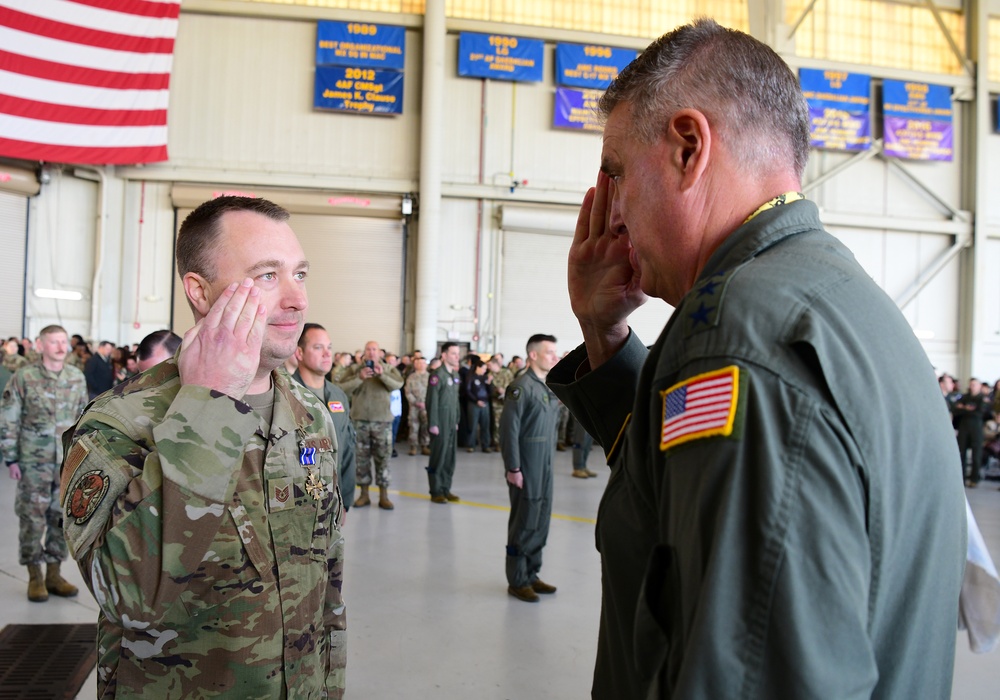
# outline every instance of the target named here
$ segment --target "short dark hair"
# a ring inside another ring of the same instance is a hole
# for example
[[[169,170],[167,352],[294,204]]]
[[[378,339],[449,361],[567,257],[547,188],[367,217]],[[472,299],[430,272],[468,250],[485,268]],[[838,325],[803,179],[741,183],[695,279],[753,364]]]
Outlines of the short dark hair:
[[[528,340],[526,347],[526,352],[530,353],[534,347],[543,342],[549,342],[556,343],[557,341],[555,336],[544,334],[533,334]]]
[[[141,361],[145,361],[152,357],[156,350],[162,346],[171,356],[176,352],[182,341],[181,337],[169,330],[164,329],[152,332],[142,339],[138,346],[136,354],[137,359]]]
[[[458,347],[458,343],[449,341],[442,344],[440,352],[441,356],[446,352],[452,347]]]
[[[322,325],[315,323],[305,323],[302,331],[298,340],[298,347],[305,349],[307,333],[311,330],[317,329],[325,331],[326,330]]]
[[[176,262],[178,274],[182,279],[187,272],[194,272],[210,281],[214,281],[215,271],[210,260],[210,254],[220,231],[219,222],[225,213],[235,211],[247,211],[259,214],[278,222],[286,222],[290,216],[288,211],[276,204],[265,199],[237,196],[221,196],[201,204],[185,218],[178,232],[176,246]]]

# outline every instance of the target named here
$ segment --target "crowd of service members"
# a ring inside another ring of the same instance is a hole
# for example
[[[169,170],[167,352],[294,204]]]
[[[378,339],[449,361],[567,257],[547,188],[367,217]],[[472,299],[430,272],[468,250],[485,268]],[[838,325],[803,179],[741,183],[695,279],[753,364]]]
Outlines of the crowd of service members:
[[[977,488],[984,475],[984,467],[988,468],[1000,461],[1000,379],[991,386],[974,377],[970,379],[965,392],[960,391],[957,379],[946,373],[939,376],[939,385],[948,407],[956,433],[966,488]]]

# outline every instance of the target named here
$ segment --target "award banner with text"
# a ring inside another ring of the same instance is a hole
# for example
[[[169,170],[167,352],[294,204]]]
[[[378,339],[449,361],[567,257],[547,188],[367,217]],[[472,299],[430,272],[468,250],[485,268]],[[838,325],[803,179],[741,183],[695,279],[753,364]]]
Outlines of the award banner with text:
[[[598,101],[603,94],[603,90],[586,90],[564,87],[556,87],[553,127],[579,130],[601,132],[603,127],[596,108]]]
[[[870,75],[831,70],[801,68],[799,72],[800,84],[807,101],[810,119],[811,146],[815,148],[852,151],[868,150],[871,145],[871,120],[870,109],[871,79]]]
[[[343,65],[347,66],[402,70],[405,62],[405,28],[397,26],[354,22],[318,21],[317,29],[316,65]]]
[[[954,139],[951,91],[950,87],[923,83],[885,79],[883,84],[884,152],[889,156],[918,160],[951,161],[953,157]]]
[[[367,114],[402,114],[404,73],[397,71],[384,71],[367,68],[358,68],[334,66],[317,66],[315,78],[314,107],[318,109]]]
[[[609,84],[638,54],[636,50],[594,45],[558,44],[556,48],[556,84],[574,87],[604,90]]]
[[[459,58],[458,75],[465,77],[487,78],[523,82],[538,82],[543,81],[544,41],[517,37],[513,36],[462,32],[459,38]]]

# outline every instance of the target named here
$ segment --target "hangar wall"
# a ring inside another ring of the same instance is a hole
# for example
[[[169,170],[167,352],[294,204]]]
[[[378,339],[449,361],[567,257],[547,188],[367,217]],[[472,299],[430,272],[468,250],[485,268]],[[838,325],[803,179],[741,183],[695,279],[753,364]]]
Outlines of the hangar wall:
[[[419,206],[422,17],[248,5],[192,0],[184,3],[176,45],[169,114],[169,162],[143,167],[96,169],[52,166],[50,182],[29,200],[26,333],[34,334],[53,319],[84,335],[131,343],[173,320],[172,250],[177,206],[170,193],[177,183],[212,184],[235,192],[274,187],[329,195],[327,200],[412,195]],[[552,129],[554,42],[592,42],[602,37],[548,29],[448,20],[441,214],[440,287],[435,338],[469,342],[474,349],[521,355],[527,329],[561,329],[560,345],[566,349],[579,340],[546,278],[533,305],[522,260],[533,255],[541,267],[566,274],[563,256],[575,208],[596,175],[601,145],[600,135]],[[848,244],[874,279],[899,303],[938,369],[991,379],[1000,376],[1000,198],[975,197],[973,185],[977,171],[995,184],[1000,166],[1000,136],[978,139],[976,88],[997,94],[998,85],[976,86],[971,77],[913,74],[913,78],[954,85],[956,153],[952,163],[916,163],[814,150],[804,185],[832,231]],[[313,111],[312,107],[315,20],[357,18],[407,26],[403,115],[385,118]],[[498,31],[547,39],[544,82],[529,84],[459,78],[456,73],[458,30]],[[415,260],[412,225],[405,260],[407,299],[401,307],[404,351],[413,340],[412,288]],[[533,206],[549,230],[504,229],[504,206]],[[44,284],[62,284],[85,292],[79,302],[38,300],[31,291]],[[645,310],[636,323],[649,343],[670,310],[664,306]],[[774,42],[792,66],[825,64],[796,58],[793,47]],[[851,66],[878,78],[912,75],[896,70]],[[646,41],[606,35],[605,44],[640,48]],[[361,254],[356,262],[377,271],[380,263]],[[965,282],[977,270],[974,294]],[[1000,13],[995,1],[980,12]],[[313,298],[314,309],[332,302]],[[975,233],[975,208],[982,233]],[[340,215],[333,203],[328,216]]]

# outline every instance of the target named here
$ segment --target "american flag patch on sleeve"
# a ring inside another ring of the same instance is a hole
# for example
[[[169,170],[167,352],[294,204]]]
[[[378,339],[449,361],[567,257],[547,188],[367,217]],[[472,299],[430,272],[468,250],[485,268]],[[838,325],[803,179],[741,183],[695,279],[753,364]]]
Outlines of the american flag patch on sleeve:
[[[722,369],[698,375],[677,384],[662,392],[663,400],[663,416],[660,449],[664,450],[692,440],[716,435],[727,436],[732,433],[736,414],[739,390],[739,367],[730,366]]]

